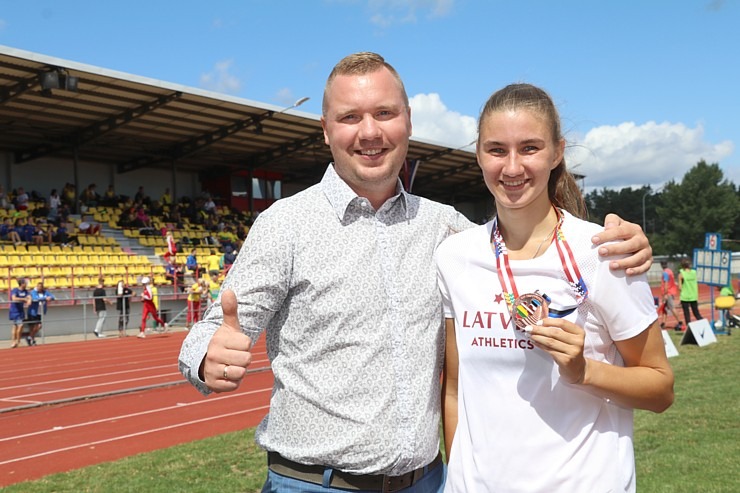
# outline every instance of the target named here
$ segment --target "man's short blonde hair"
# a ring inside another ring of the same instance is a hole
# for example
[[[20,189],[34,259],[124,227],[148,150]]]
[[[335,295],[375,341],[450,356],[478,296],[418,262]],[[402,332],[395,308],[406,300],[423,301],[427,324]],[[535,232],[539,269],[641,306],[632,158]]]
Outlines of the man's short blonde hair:
[[[326,116],[327,108],[327,93],[331,84],[337,76],[354,75],[363,75],[375,72],[385,67],[391,73],[398,83],[403,95],[405,106],[409,106],[408,97],[403,83],[400,76],[393,66],[386,62],[382,56],[378,54],[370,52],[358,52],[345,57],[336,64],[329,76],[326,83],[323,97],[322,108],[322,113]]]

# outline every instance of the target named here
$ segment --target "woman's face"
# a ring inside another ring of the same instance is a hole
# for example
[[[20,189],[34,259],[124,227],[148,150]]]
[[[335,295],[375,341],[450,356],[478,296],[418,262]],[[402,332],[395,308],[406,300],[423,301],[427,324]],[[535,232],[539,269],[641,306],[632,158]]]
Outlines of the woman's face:
[[[476,150],[478,163],[482,170],[485,182],[495,199],[497,208],[521,209],[533,205],[545,205],[549,207],[548,182],[552,170],[562,161],[564,149],[564,140],[554,141],[550,127],[544,119],[530,109],[496,111],[490,114],[481,122],[480,134]]]

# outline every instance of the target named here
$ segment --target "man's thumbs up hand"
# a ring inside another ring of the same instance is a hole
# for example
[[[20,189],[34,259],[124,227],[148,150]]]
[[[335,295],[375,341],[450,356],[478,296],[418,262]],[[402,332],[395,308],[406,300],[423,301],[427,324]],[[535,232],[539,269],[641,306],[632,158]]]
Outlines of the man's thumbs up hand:
[[[214,392],[234,391],[238,387],[245,375],[246,369],[251,362],[252,356],[249,350],[251,346],[251,339],[241,331],[237,313],[237,301],[236,296],[232,290],[225,290],[221,296],[221,303],[223,314],[223,322],[211,339],[202,366],[202,376],[207,386]]]

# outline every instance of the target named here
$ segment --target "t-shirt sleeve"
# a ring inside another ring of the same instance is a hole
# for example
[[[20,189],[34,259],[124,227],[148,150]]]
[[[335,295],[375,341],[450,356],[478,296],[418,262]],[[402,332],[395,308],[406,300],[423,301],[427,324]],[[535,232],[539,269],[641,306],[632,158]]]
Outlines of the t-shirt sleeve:
[[[646,275],[632,276],[627,276],[623,270],[613,271],[608,268],[610,259],[600,259],[597,269],[592,292],[593,302],[601,320],[606,327],[612,339],[616,341],[628,339],[637,335],[650,326],[658,318],[652,294]]]

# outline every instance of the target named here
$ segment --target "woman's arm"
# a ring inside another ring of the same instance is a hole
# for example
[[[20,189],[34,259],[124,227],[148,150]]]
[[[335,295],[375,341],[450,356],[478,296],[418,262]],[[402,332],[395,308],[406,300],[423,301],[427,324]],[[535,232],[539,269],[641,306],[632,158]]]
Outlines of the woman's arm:
[[[655,323],[634,337],[615,343],[624,361],[624,367],[583,357],[583,348],[585,334],[582,328],[566,320],[549,318],[543,322],[547,325],[533,327],[531,337],[537,346],[552,355],[560,370],[561,376],[569,383],[582,385],[594,394],[613,401],[619,405],[630,408],[644,409],[659,413],[667,409],[673,403],[674,395],[673,387],[674,376],[666,355],[659,325]]]
[[[442,408],[443,430],[447,462],[449,465],[452,444],[458,421],[458,402],[457,398],[458,382],[458,354],[455,333],[455,325],[453,319],[446,319],[446,335],[444,372],[442,388]]]

